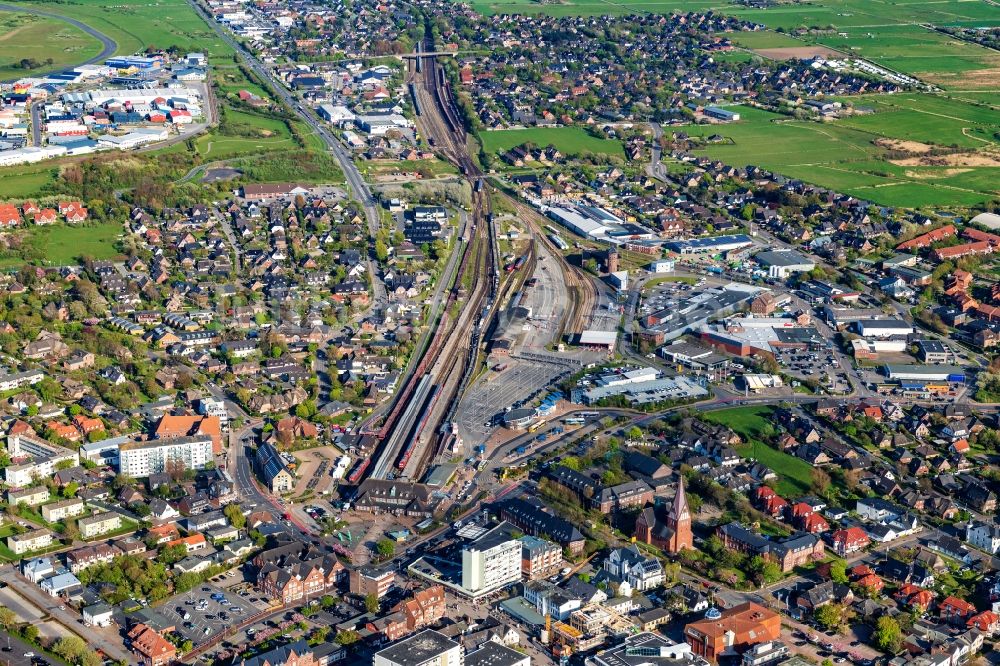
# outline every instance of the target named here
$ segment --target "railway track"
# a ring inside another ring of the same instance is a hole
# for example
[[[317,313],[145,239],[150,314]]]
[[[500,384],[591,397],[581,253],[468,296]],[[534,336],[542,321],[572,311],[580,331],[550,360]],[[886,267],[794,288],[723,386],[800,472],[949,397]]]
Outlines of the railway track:
[[[511,196],[503,194],[507,201],[527,224],[536,240],[544,244],[556,258],[570,297],[571,306],[559,324],[559,339],[563,338],[567,331],[578,331],[586,328],[598,299],[597,288],[592,279],[581,269],[569,264],[557,246],[551,241],[543,228],[544,224],[537,211]]]
[[[419,126],[439,155],[457,166],[472,188],[471,234],[460,261],[442,318],[418,367],[401,390],[394,407],[378,432],[379,444],[373,457],[375,464],[368,463],[352,474],[351,483],[366,478],[402,478],[418,480],[429,462],[446,441],[441,423],[453,413],[453,408],[475,368],[483,333],[494,314],[500,283],[490,193],[482,174],[466,147],[466,133],[452,95],[452,89],[434,55],[415,58],[410,71],[409,91],[413,98]],[[424,40],[420,52],[432,50],[430,40]]]

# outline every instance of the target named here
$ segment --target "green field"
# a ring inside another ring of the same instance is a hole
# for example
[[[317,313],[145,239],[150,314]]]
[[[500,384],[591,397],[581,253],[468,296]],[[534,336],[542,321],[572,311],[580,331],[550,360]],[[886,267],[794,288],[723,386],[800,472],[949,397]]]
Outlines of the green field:
[[[808,3],[791,3],[764,9],[719,5],[719,10],[787,32],[803,28],[817,28],[825,32],[805,34],[801,37],[803,43],[825,45],[851,55],[862,57],[941,86],[958,89],[995,88],[1000,68],[1000,54],[977,45],[957,40],[923,26],[1000,26],[1000,11],[987,0],[937,0],[933,2],[894,2],[890,0],[818,0]],[[755,38],[740,35],[737,40],[740,44]],[[754,49],[773,46],[746,44]]]
[[[501,153],[525,143],[532,143],[541,148],[551,144],[565,155],[570,156],[586,152],[624,157],[624,151],[620,142],[598,138],[591,135],[582,128],[574,127],[556,127],[487,131],[481,132],[481,137],[485,151],[492,154]]]
[[[877,112],[871,115],[850,117],[838,121],[838,125],[852,127],[884,136],[943,146],[952,146],[974,149],[982,148],[996,141],[994,135],[1000,131],[1000,111],[983,106],[941,96],[924,94],[855,97],[850,100],[857,106],[870,106]]]
[[[892,0],[813,0],[809,2],[780,3],[765,9],[752,8],[721,0],[563,0],[557,3],[532,0],[471,0],[472,7],[484,14],[511,13],[539,13],[553,16],[704,11],[710,9],[765,25],[772,30],[764,33],[744,33],[731,36],[742,46],[761,49],[819,44],[871,60],[942,86],[955,89],[995,89],[1000,71],[1000,53],[954,39],[923,26],[1000,26],[1000,10],[989,0],[936,0],[932,2],[896,2]],[[773,31],[814,30],[797,40]]]
[[[186,0],[75,0],[71,3],[59,4],[30,2],[25,4],[54,13],[63,13],[76,19],[105,34],[117,43],[117,54],[131,54],[150,48],[168,48],[175,45],[182,51],[199,51],[207,53],[211,59],[232,56],[232,51],[196,13]]]
[[[46,73],[80,63],[97,55],[101,50],[100,42],[76,27],[59,20],[18,13],[0,12],[0,79],[14,79]],[[15,66],[23,59],[33,59],[43,66],[27,69]],[[51,64],[45,63],[49,58],[53,59]]]
[[[202,135],[195,140],[195,147],[201,157],[209,161],[225,159],[256,153],[294,148],[296,145],[285,123],[281,120],[258,114],[228,109],[225,113],[225,122],[218,130]]]
[[[570,16],[615,15],[646,12],[651,13],[690,12],[719,8],[721,3],[717,0],[566,0],[559,3],[541,2],[534,0],[471,0],[470,4],[477,11],[486,15],[506,13],[541,14],[552,16]]]
[[[803,460],[773,448],[762,436],[775,431],[770,419],[771,408],[764,406],[748,406],[704,413],[705,420],[728,426],[744,438],[744,444],[735,448],[741,456],[754,458],[774,471],[780,477],[774,489],[782,496],[793,497],[810,491],[812,467]]]
[[[758,165],[782,174],[887,205],[915,207],[930,206],[972,206],[1000,197],[1000,167],[977,167],[959,170],[942,167],[901,167],[884,161],[886,150],[872,143],[880,138],[939,140],[968,147],[986,145],[963,134],[962,127],[978,127],[993,133],[1000,128],[985,122],[998,113],[925,95],[908,97],[898,96],[863,100],[870,105],[877,103],[882,111],[869,116],[860,116],[828,123],[791,120],[784,116],[756,109],[740,107],[741,121],[724,125],[697,125],[678,128],[693,136],[721,135],[724,141],[708,144],[697,152],[736,166]],[[934,109],[944,102],[953,109],[949,118],[942,118]]]
[[[120,256],[114,245],[123,232],[121,225],[113,223],[80,226],[58,225],[39,227],[31,227],[28,232],[33,243],[37,243],[43,250],[46,261],[49,265],[57,266],[78,264],[81,256],[89,256],[95,259],[112,259]]]
[[[50,166],[42,167],[35,165],[23,165],[19,166],[0,168],[0,199],[9,199],[13,200],[39,196],[40,189],[54,181],[57,174],[57,169]]]

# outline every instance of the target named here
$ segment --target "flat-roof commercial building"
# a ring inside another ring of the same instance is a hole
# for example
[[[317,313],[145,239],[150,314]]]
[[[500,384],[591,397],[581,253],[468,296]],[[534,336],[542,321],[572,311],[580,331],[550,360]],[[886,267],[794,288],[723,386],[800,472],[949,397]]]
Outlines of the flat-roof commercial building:
[[[411,637],[402,640],[374,654],[373,666],[462,666],[464,652],[460,644],[433,630],[425,630]]]
[[[207,463],[214,461],[212,437],[207,435],[198,435],[190,437],[129,442],[120,446],[119,457],[119,471],[135,478],[144,478],[154,474],[165,473],[170,465],[182,466],[186,470],[194,470],[203,469]]]
[[[618,335],[616,331],[601,331],[588,329],[580,333],[578,344],[582,346],[612,349],[615,347]]]
[[[761,289],[744,285],[730,284],[720,288],[711,288],[702,290],[689,298],[641,318],[641,323],[646,331],[656,334],[665,342],[676,339],[686,334],[700,329],[711,321],[730,315],[754,299]]]
[[[686,254],[719,253],[750,246],[754,243],[751,238],[744,234],[735,234],[712,237],[671,241],[665,244],[666,248],[680,254]]]
[[[916,344],[918,351],[918,358],[925,363],[930,364],[954,364],[957,360],[957,355],[954,350],[944,343],[938,340],[928,339],[916,340]]]
[[[965,371],[961,366],[938,365],[886,365],[882,368],[884,373],[891,380],[943,381],[954,383],[965,383]]]
[[[536,410],[527,408],[517,408],[506,412],[503,416],[503,420],[504,426],[510,429],[522,429],[527,427],[537,417]]]
[[[531,657],[527,654],[518,651],[492,640],[488,640],[478,649],[465,655],[465,666],[531,666]]]
[[[775,250],[758,253],[754,258],[760,266],[767,269],[770,277],[783,279],[794,273],[812,271],[816,265],[814,261],[793,250]]]
[[[906,336],[911,335],[914,331],[913,326],[904,320],[898,319],[862,319],[854,322],[853,327],[857,334],[865,338],[886,338],[898,336]]]
[[[597,386],[578,393],[574,391],[574,400],[589,406],[597,403],[603,399],[619,396],[624,396],[632,405],[638,405],[703,397],[708,394],[707,389],[684,376],[654,379],[632,383],[616,384]]]
[[[587,660],[597,666],[707,666],[706,660],[692,653],[691,647],[686,643],[676,643],[658,633],[645,632],[626,637],[620,644],[596,653],[592,658]]]

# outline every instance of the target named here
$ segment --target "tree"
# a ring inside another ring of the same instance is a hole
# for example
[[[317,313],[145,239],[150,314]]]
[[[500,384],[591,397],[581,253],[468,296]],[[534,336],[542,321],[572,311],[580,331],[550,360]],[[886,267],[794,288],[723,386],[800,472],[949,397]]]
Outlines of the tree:
[[[61,532],[63,539],[72,542],[79,538],[80,535],[76,520],[71,518],[68,518],[64,520],[62,532]]]
[[[0,626],[7,630],[13,627],[17,622],[17,618],[15,614],[11,609],[4,607],[0,607]]]
[[[157,559],[167,565],[171,565],[183,559],[187,556],[187,547],[183,544],[175,544],[166,546],[160,551]]]
[[[902,637],[902,633],[898,621],[894,618],[888,615],[883,615],[878,618],[873,638],[875,645],[878,649],[891,654],[898,652],[901,647]]]
[[[61,491],[62,496],[66,498],[71,498],[75,496],[77,492],[78,488],[78,483],[74,481],[71,481],[64,486]]]
[[[37,626],[32,624],[28,624],[22,631],[22,635],[26,640],[30,642],[34,642],[38,640],[39,634],[39,630]]]
[[[847,565],[845,560],[834,560],[830,566],[830,571],[831,579],[835,582],[844,584],[848,582],[848,578],[846,570]]]
[[[187,470],[185,462],[178,458],[171,458],[166,461],[165,470],[166,474],[174,481],[177,482],[184,479]]]
[[[181,645],[181,651],[185,653],[190,652],[193,648],[193,642],[189,639],[184,641]]]
[[[815,619],[825,630],[836,630],[841,624],[843,616],[843,605],[831,603],[822,606],[814,612]]]
[[[370,613],[376,613],[379,611],[380,605],[378,597],[376,594],[369,594],[365,596],[364,601],[366,609]]]
[[[246,519],[238,503],[232,503],[225,506],[223,510],[224,514],[235,529],[242,529],[246,523]]]
[[[395,544],[391,539],[383,538],[376,543],[376,549],[379,556],[384,559],[391,558],[395,552]]]
[[[112,486],[115,491],[118,491],[127,486],[134,486],[137,481],[127,474],[121,473],[116,476],[112,482]]]
[[[336,635],[334,639],[336,643],[346,646],[354,643],[359,640],[360,636],[357,631],[349,630],[340,630]]]
[[[388,249],[385,243],[382,239],[376,239],[375,244],[375,255],[379,262],[385,262],[388,258]]]
[[[77,663],[83,660],[83,656],[88,650],[86,643],[81,638],[74,636],[67,636],[58,639],[52,646],[52,651],[59,656],[71,663]]]
[[[831,483],[831,477],[827,472],[820,468],[813,468],[811,472],[811,487],[813,491],[820,495],[825,495]]]

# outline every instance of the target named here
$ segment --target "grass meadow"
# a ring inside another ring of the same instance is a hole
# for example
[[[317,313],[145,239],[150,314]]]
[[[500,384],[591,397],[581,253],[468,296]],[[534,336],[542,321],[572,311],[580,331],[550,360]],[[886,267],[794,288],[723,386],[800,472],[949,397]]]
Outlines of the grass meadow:
[[[0,16],[0,80],[13,79],[47,73],[86,61],[101,52],[100,42],[76,27],[59,20],[25,14],[2,12]],[[26,58],[43,63],[50,57],[53,63],[32,69],[24,69],[13,66]]]
[[[550,128],[538,127],[537,128],[485,131],[480,134],[487,153],[502,153],[516,146],[529,142],[541,147],[552,144],[565,155],[576,155],[586,152],[624,157],[624,151],[620,142],[592,136],[582,128],[574,127],[556,127]]]

